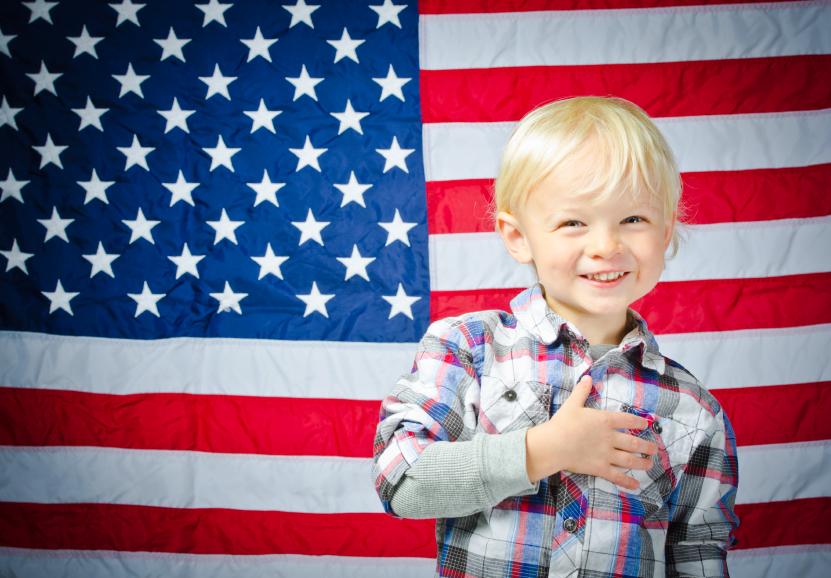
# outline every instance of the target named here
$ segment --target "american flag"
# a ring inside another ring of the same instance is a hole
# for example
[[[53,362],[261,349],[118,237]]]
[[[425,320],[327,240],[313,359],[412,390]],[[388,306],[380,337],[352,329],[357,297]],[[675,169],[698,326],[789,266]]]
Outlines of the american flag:
[[[740,450],[739,547],[727,557],[732,576],[827,576],[831,568],[831,223],[831,13],[828,2],[768,3],[625,0],[422,0],[418,5],[396,0],[196,0],[61,0],[0,3],[0,256],[0,445],[0,576],[228,575],[429,576],[436,556],[432,521],[397,521],[384,514],[370,481],[371,446],[381,400],[411,361],[430,319],[506,305],[531,279],[507,255],[486,216],[500,148],[518,119],[533,107],[557,98],[587,94],[620,96],[645,108],[666,134],[679,160],[691,213],[690,239],[653,292],[634,305],[657,335],[663,353],[680,362],[714,392],[733,421]]]

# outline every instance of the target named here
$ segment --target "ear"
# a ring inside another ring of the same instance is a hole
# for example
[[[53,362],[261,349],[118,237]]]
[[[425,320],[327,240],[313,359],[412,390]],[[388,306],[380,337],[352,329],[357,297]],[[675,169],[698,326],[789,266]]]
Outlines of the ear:
[[[497,216],[497,227],[509,253],[517,261],[524,264],[532,262],[533,258],[525,240],[525,237],[518,220],[515,216],[505,212],[500,212]]]
[[[672,241],[672,237],[674,230],[677,217],[677,211],[673,211],[672,217],[665,225],[665,251],[668,249]]]

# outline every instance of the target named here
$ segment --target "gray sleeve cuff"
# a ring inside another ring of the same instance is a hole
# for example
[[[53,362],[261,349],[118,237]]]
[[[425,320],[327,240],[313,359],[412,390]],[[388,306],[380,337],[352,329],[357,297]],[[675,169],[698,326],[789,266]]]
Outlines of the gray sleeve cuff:
[[[477,434],[473,440],[465,442],[437,442],[426,448],[419,458],[406,472],[397,485],[390,503],[391,508],[398,516],[406,518],[441,518],[465,516],[491,507],[509,497],[536,493],[539,489],[539,482],[532,484],[527,477],[525,439],[527,428],[500,435]]]

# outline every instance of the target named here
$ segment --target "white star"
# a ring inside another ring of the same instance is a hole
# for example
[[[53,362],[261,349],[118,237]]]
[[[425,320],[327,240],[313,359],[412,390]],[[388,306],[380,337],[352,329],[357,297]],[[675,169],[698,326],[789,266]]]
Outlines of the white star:
[[[391,309],[389,319],[398,314],[403,314],[413,320],[413,316],[411,308],[412,304],[421,299],[420,297],[413,297],[407,296],[403,289],[403,286],[400,282],[396,296],[381,296],[384,300],[391,304]]]
[[[368,264],[375,260],[375,258],[365,258],[360,255],[357,245],[353,245],[353,250],[351,256],[347,258],[336,258],[347,268],[346,273],[345,280],[347,280],[353,276],[358,275],[369,281],[370,280],[366,270]]]
[[[0,105],[0,127],[7,124],[15,130],[19,130],[14,117],[24,109],[22,108],[10,108],[4,95],[2,102]]]
[[[288,149],[298,157],[298,164],[296,170],[296,172],[306,166],[310,166],[320,172],[321,170],[317,158],[329,149],[314,149],[311,143],[308,134],[302,149]]]
[[[65,146],[58,146],[54,144],[51,138],[51,134],[47,134],[47,138],[45,144],[42,146],[32,146],[41,156],[40,168],[44,167],[50,163],[54,164],[60,168],[63,169],[63,168],[60,158],[60,154],[69,147]]]
[[[317,101],[315,90],[315,86],[324,80],[323,78],[311,78],[308,74],[305,65],[303,65],[299,78],[292,78],[286,77],[286,80],[293,84],[295,87],[295,92],[293,100],[297,100],[301,96],[305,94]]]
[[[213,228],[216,231],[214,243],[215,245],[223,239],[227,239],[233,243],[238,244],[235,234],[235,229],[244,224],[244,221],[231,221],[227,215],[226,211],[223,207],[221,216],[219,221],[207,221],[207,224]]]
[[[355,111],[352,106],[350,100],[348,100],[345,111],[342,113],[329,113],[340,121],[339,131],[339,135],[349,128],[356,130],[359,134],[363,134],[360,122],[361,119],[369,115],[369,113],[360,113]]]
[[[390,96],[395,96],[403,102],[405,99],[402,90],[403,85],[410,81],[412,78],[401,78],[397,77],[391,64],[386,78],[373,78],[372,80],[379,84],[382,88],[382,92],[380,98],[381,101]]]
[[[216,21],[227,28],[224,16],[224,12],[233,6],[233,4],[221,4],[216,0],[210,0],[209,4],[201,5],[195,5],[195,7],[204,12],[203,28],[212,21]]]
[[[141,147],[136,134],[134,134],[132,143],[130,147],[115,147],[121,152],[126,155],[127,159],[126,160],[125,171],[132,166],[137,164],[145,169],[149,171],[146,159],[146,155],[155,150],[155,147]]]
[[[215,69],[213,75],[210,77],[198,77],[200,81],[201,81],[208,85],[208,90],[205,98],[207,99],[216,94],[220,94],[230,101],[231,99],[228,89],[228,85],[238,78],[236,77],[224,77],[219,68],[218,64],[215,64]]]
[[[283,111],[277,110],[269,111],[264,104],[264,99],[261,98],[258,110],[254,111],[242,111],[253,120],[251,133],[253,133],[260,128],[264,128],[275,134],[276,134],[273,124],[273,119]]]
[[[283,6],[283,8],[290,12],[292,16],[291,22],[289,28],[293,27],[297,24],[302,22],[314,29],[314,26],[310,15],[321,6],[317,5],[306,5],[305,0],[297,0],[297,4],[294,6]]]
[[[54,81],[62,75],[62,73],[49,73],[44,61],[42,61],[40,70],[38,73],[34,74],[27,73],[26,75],[36,82],[34,90],[34,95],[36,95],[43,90],[47,90],[57,96],[56,90],[54,86]]]
[[[61,219],[55,206],[53,209],[52,216],[48,219],[38,219],[38,222],[42,224],[46,229],[44,243],[54,237],[58,237],[68,242],[65,228],[75,220],[73,219]]]
[[[0,51],[6,55],[11,58],[10,49],[9,51],[8,45],[10,41],[17,37],[17,35],[4,35],[0,28]]]
[[[112,262],[121,255],[115,254],[107,254],[103,247],[102,242],[99,242],[96,254],[82,255],[83,258],[87,260],[92,264],[90,278],[94,277],[97,273],[105,273],[114,279],[115,276],[112,270]]]
[[[185,62],[185,58],[181,49],[192,40],[190,39],[178,39],[175,33],[173,27],[170,27],[169,34],[166,39],[153,39],[157,44],[163,48],[163,52],[160,61],[162,61],[172,56],[177,58],[184,62]]]
[[[157,294],[153,294],[150,290],[146,281],[145,280],[143,287],[142,293],[138,294],[128,294],[128,296],[137,302],[137,309],[135,315],[136,318],[143,312],[147,311],[153,313],[155,316],[160,317],[157,307],[157,302],[166,295],[165,293]]]
[[[82,34],[78,37],[67,37],[67,39],[74,43],[76,46],[75,52],[73,58],[85,53],[92,55],[96,59],[98,58],[95,46],[97,43],[104,39],[104,37],[92,37],[88,34],[85,24],[82,28]]]
[[[277,39],[264,39],[260,30],[259,25],[256,30],[254,38],[250,40],[239,40],[249,48],[249,53],[247,62],[249,62],[259,55],[269,62],[273,62],[268,49],[279,40]]]
[[[340,40],[329,40],[326,42],[336,48],[336,54],[334,62],[336,63],[343,58],[348,57],[357,63],[360,62],[356,53],[356,48],[366,41],[364,40],[354,40],[350,37],[346,28],[345,27],[342,36]]]
[[[192,191],[201,184],[197,182],[193,183],[187,183],[184,178],[181,170],[179,170],[177,181],[174,183],[162,183],[163,186],[169,190],[172,194],[170,205],[172,207],[177,201],[183,201],[195,207],[192,197]]]
[[[225,312],[229,312],[232,308],[238,313],[242,313],[239,301],[248,296],[248,294],[238,293],[234,293],[230,287],[229,283],[226,281],[223,293],[214,293],[208,294],[213,298],[219,300],[218,313]]]
[[[0,182],[0,187],[2,187],[2,197],[0,197],[0,202],[4,201],[8,198],[12,198],[16,199],[22,203],[24,202],[21,192],[22,188],[27,185],[30,181],[18,181],[15,177],[11,168],[10,167],[8,175],[5,181]]]
[[[379,17],[378,23],[376,29],[388,22],[400,28],[401,26],[398,15],[407,5],[396,5],[392,4],[391,0],[384,0],[384,4],[380,6],[369,6],[369,8],[376,12]]]
[[[131,244],[142,237],[155,245],[155,242],[152,236],[151,229],[161,222],[159,221],[146,219],[141,208],[139,208],[136,219],[134,220],[122,220],[131,230],[132,232],[129,244]]]
[[[72,111],[80,116],[81,120],[79,131],[88,126],[92,126],[102,131],[104,130],[101,124],[100,117],[110,109],[106,108],[96,108],[93,104],[90,97],[88,96],[85,108],[81,109],[71,109]]]
[[[309,295],[295,295],[307,305],[303,316],[305,317],[316,311],[328,318],[328,313],[326,307],[326,303],[335,296],[334,294],[328,295],[324,295],[320,293],[316,285],[316,282],[313,282],[313,286]]]
[[[406,223],[402,220],[398,209],[396,209],[393,221],[389,223],[377,223],[382,227],[388,231],[388,237],[385,246],[389,245],[394,241],[399,240],[408,246],[410,246],[408,235],[408,231],[418,223]]]
[[[257,193],[256,199],[254,205],[255,207],[267,200],[276,206],[279,206],[276,196],[276,192],[280,189],[285,186],[285,183],[273,183],[271,182],[266,170],[264,170],[263,180],[259,183],[245,183]]]
[[[130,21],[139,26],[140,26],[137,15],[137,12],[145,6],[144,4],[133,4],[131,0],[123,0],[121,4],[109,4],[109,6],[118,12],[118,18],[116,26],[117,27],[125,21]]]
[[[322,246],[324,245],[321,235],[321,230],[330,224],[330,222],[319,222],[315,220],[311,209],[308,209],[307,217],[305,222],[291,222],[294,226],[301,230],[301,235],[299,245],[300,245],[309,240],[313,240],[317,242]]]
[[[177,265],[176,279],[187,273],[191,274],[198,279],[199,275],[197,267],[198,262],[202,260],[206,255],[192,255],[187,244],[184,244],[181,256],[169,256],[168,258]]]
[[[143,94],[140,84],[150,77],[149,75],[136,75],[134,71],[131,62],[128,66],[127,72],[123,75],[112,75],[121,85],[119,99],[131,91],[144,99]]]
[[[191,115],[195,113],[195,110],[182,110],[176,97],[174,97],[174,101],[170,110],[166,111],[159,110],[158,113],[166,119],[165,134],[174,128],[180,128],[189,134],[189,129],[187,123],[187,118]]]
[[[70,304],[70,301],[77,296],[79,292],[65,292],[60,281],[58,279],[55,291],[51,292],[42,291],[42,294],[49,299],[51,303],[49,312],[50,314],[59,309],[63,309],[71,315],[73,315]]]
[[[15,239],[12,247],[10,251],[4,251],[0,250],[0,253],[8,260],[6,270],[7,272],[16,267],[22,270],[25,274],[29,275],[25,261],[35,255],[21,252]]]
[[[397,167],[408,173],[406,162],[406,157],[413,153],[415,149],[401,149],[397,141],[395,135],[390,149],[376,149],[376,151],[386,158],[383,172],[385,173],[393,167]]]
[[[53,23],[50,14],[50,10],[57,6],[59,2],[47,2],[44,0],[36,0],[32,2],[22,2],[31,12],[29,23],[33,22],[40,18],[43,19],[51,24]]]
[[[348,183],[343,185],[335,184],[334,186],[341,191],[344,195],[342,202],[341,207],[345,206],[348,202],[355,202],[364,207],[366,207],[363,197],[365,191],[372,187],[372,184],[366,185],[359,184],[354,173],[352,170]]]
[[[106,204],[109,204],[106,193],[106,189],[114,184],[116,181],[101,181],[98,176],[95,169],[93,169],[90,181],[80,181],[76,183],[84,188],[86,192],[84,204],[87,204],[94,199],[98,199],[102,201]]]
[[[283,278],[280,268],[282,263],[289,259],[289,257],[275,256],[270,244],[269,242],[265,255],[262,257],[252,257],[252,259],[260,265],[260,271],[258,279],[261,279],[268,274],[273,274],[282,280]]]
[[[231,157],[242,149],[240,148],[230,148],[226,147],[221,135],[218,138],[218,142],[216,147],[203,147],[203,150],[207,152],[211,157],[212,161],[210,171],[211,171],[220,166],[225,166],[234,173]]]

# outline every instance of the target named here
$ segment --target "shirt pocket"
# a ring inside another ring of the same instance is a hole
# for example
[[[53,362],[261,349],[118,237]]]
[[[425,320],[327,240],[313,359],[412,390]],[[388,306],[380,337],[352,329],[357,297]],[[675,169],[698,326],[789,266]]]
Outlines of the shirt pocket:
[[[486,432],[492,434],[504,433],[545,423],[550,418],[551,388],[547,384],[534,381],[506,381],[496,377],[484,376],[480,379],[481,387],[479,412],[476,432]]]

